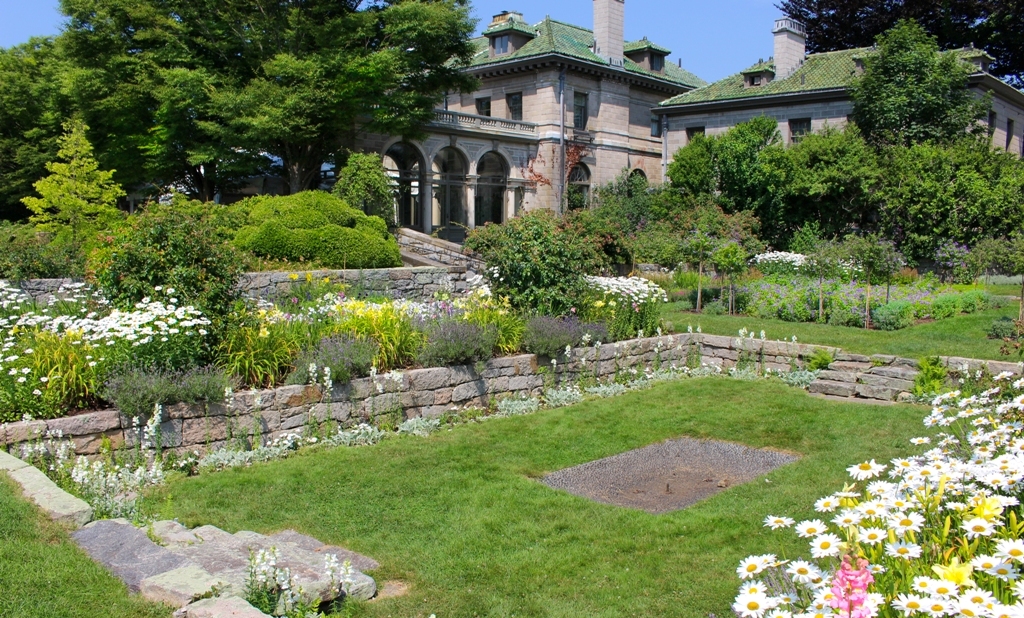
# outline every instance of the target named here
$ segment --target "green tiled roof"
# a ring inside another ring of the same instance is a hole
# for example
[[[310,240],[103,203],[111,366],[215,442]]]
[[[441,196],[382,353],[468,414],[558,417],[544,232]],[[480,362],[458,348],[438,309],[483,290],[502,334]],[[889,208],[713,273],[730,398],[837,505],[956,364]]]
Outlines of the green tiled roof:
[[[872,52],[871,48],[856,48],[845,50],[808,55],[803,65],[787,78],[777,79],[757,87],[745,87],[744,75],[774,70],[774,61],[762,61],[736,74],[692,91],[679,95],[661,103],[660,106],[668,106],[748,99],[768,96],[803,93],[844,88],[849,86],[857,70],[857,62]],[[987,55],[984,51],[973,49],[950,50],[965,60]]]
[[[626,42],[624,50],[626,54],[638,51],[649,50],[662,53],[666,55],[671,54],[671,50],[660,46],[646,39],[642,39],[642,40],[630,42]]]
[[[522,33],[532,37],[537,35],[535,28],[528,24],[515,20],[510,20],[491,27],[483,32],[483,36],[487,36],[505,32],[509,32],[513,31]]]
[[[667,106],[740,99],[842,88],[848,86],[856,73],[855,57],[863,55],[867,51],[866,47],[855,49],[813,54],[807,57],[803,65],[787,78],[774,80],[760,86],[752,87],[745,87],[744,74],[774,69],[773,62],[761,62],[741,72],[695,90],[675,97],[661,103],[661,106]]]
[[[515,52],[490,58],[487,38],[483,35],[473,41],[478,50],[471,62],[471,68],[483,67],[490,64],[555,54],[593,63],[607,65],[607,61],[596,55],[592,50],[594,36],[592,31],[548,18],[530,28],[536,35],[534,39],[528,42]],[[624,67],[626,71],[690,88],[697,88],[708,83],[695,75],[669,62],[665,62],[665,73],[649,72],[627,58]]]

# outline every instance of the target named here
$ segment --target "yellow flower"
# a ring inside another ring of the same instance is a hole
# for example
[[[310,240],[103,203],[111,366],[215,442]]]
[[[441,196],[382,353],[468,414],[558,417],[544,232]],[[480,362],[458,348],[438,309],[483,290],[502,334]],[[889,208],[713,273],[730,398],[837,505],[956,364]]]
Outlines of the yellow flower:
[[[294,273],[290,274],[289,275],[289,279],[293,281],[299,280],[298,279],[298,274]]]
[[[594,305],[596,308],[600,308],[604,306],[605,304],[604,302],[599,300],[594,303]]]
[[[312,274],[309,272],[307,272],[305,277],[307,283],[311,283],[312,281]]]
[[[269,336],[269,332],[267,328],[265,327],[261,327],[260,331],[258,336],[261,338],[265,338]]]
[[[959,557],[954,557],[950,565],[946,566],[938,565],[933,565],[932,570],[942,579],[954,583],[961,587],[972,587],[976,585],[971,578],[973,571],[973,566],[969,563],[961,564]]]
[[[999,500],[990,497],[977,500],[973,512],[976,516],[984,519],[990,522],[997,519],[1003,511],[1003,508],[1000,504]]]

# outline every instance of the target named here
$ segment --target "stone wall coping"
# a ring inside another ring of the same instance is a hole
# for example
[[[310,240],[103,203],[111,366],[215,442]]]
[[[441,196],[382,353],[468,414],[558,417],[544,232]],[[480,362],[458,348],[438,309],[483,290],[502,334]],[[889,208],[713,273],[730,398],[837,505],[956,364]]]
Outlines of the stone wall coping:
[[[0,450],[0,470],[4,470],[10,478],[20,485],[24,495],[56,521],[76,527],[84,526],[92,520],[93,510],[86,502],[62,490],[48,477],[43,472],[23,461]]]
[[[226,403],[165,405],[161,433],[166,448],[188,448],[220,445],[235,432],[256,429],[270,438],[299,429],[308,423],[331,420],[346,426],[388,410],[400,409],[406,417],[436,417],[455,407],[486,406],[493,396],[538,396],[545,381],[538,367],[551,368],[550,360],[530,353],[490,359],[481,366],[455,366],[408,369],[397,373],[401,380],[360,378],[335,386],[329,396],[318,386],[289,385],[273,389],[239,391]],[[695,346],[706,364],[727,367],[737,364],[747,353],[767,368],[783,371],[824,349],[834,356],[833,370],[874,373],[876,382],[884,378],[910,381],[918,361],[891,356],[846,354],[836,347],[694,333],[680,333],[572,349],[571,361],[558,364],[558,376],[570,378],[585,370],[603,378],[625,368],[650,365],[659,354],[665,363],[685,360]],[[39,439],[49,433],[73,440],[80,454],[95,455],[105,438],[115,445],[136,443],[140,432],[131,419],[115,410],[104,410],[67,417],[0,424],[0,449]],[[1022,373],[1021,364],[956,357],[941,357],[946,366],[956,369],[965,364],[973,372],[985,366],[992,374],[1003,372]],[[10,459],[0,456],[0,469],[10,469]]]

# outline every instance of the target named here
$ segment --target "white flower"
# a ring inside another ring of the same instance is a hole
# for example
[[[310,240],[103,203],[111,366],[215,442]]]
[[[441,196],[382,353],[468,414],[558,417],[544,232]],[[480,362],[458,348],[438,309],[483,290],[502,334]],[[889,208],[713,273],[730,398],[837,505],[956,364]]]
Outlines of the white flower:
[[[974,539],[983,536],[989,536],[995,532],[995,524],[982,518],[973,518],[965,522],[961,526],[965,532],[965,536],[969,539]]]
[[[841,541],[839,537],[833,534],[823,534],[813,539],[811,543],[811,553],[813,558],[821,558],[833,556],[837,556],[840,551]]]
[[[894,543],[886,543],[885,550],[886,554],[895,558],[901,558],[907,560],[920,557],[921,553],[921,547],[915,544],[907,542],[898,542]]]
[[[772,529],[787,528],[794,524],[794,520],[787,517],[767,516],[764,521],[764,526]]]
[[[796,527],[797,535],[802,538],[811,538],[827,532],[827,526],[821,521],[816,519],[800,522]]]
[[[892,606],[896,609],[903,612],[905,616],[909,616],[924,609],[924,600],[920,596],[913,594],[908,594],[904,593],[897,596],[892,602]]]
[[[861,481],[876,477],[885,470],[886,466],[878,464],[873,458],[872,460],[846,468],[848,472],[855,480]]]
[[[997,543],[996,556],[1007,559],[1005,561],[1015,561],[1020,562],[1024,561],[1024,541],[1018,540],[1002,540]]]
[[[766,612],[772,608],[770,599],[767,595],[763,594],[743,595],[737,596],[732,609],[742,618],[760,618]]]

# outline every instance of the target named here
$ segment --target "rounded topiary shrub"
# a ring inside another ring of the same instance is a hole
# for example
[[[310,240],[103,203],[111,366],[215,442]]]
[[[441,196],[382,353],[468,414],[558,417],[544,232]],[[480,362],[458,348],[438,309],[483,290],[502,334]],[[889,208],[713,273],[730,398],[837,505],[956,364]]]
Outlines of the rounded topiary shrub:
[[[872,310],[872,322],[875,327],[881,330],[891,331],[903,329],[913,325],[915,318],[915,309],[914,304],[907,301],[893,301]]]
[[[308,191],[289,196],[261,196],[244,201],[231,207],[242,220],[241,227],[235,231],[234,242],[236,246],[257,256],[274,260],[310,262],[326,268],[382,268],[402,266],[397,241],[388,232],[387,224],[378,217],[369,216],[348,206],[341,198],[319,191]]]

